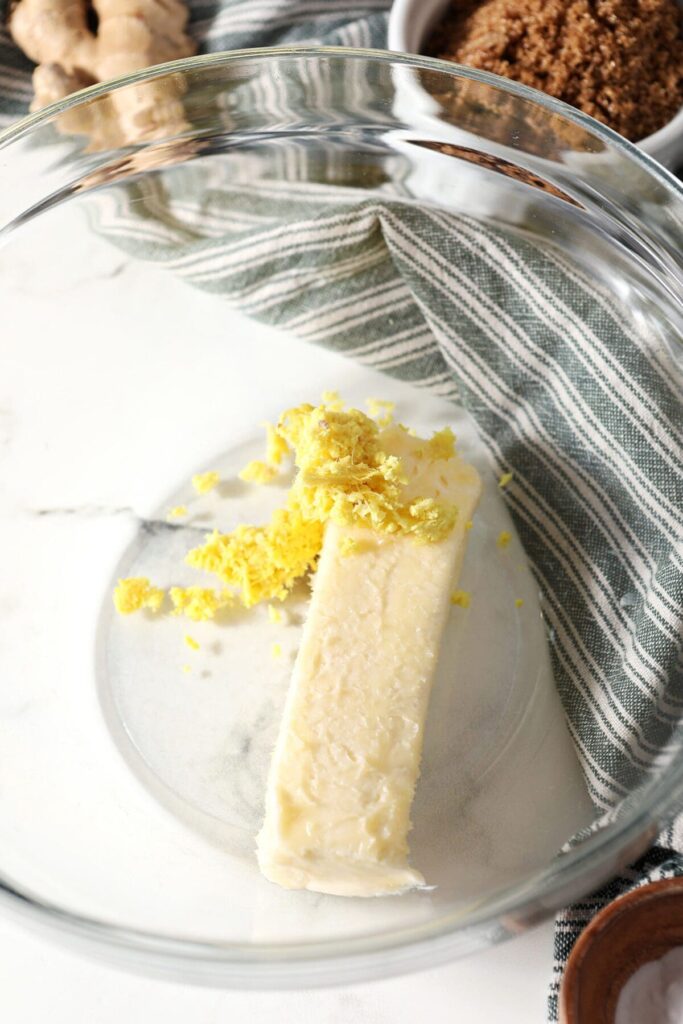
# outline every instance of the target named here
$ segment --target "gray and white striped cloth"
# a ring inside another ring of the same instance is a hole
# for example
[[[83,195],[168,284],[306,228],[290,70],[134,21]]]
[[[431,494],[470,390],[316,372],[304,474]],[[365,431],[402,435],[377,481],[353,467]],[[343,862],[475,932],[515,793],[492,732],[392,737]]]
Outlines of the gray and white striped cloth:
[[[212,187],[210,170],[186,166],[184,174],[200,174],[193,197],[186,178],[143,179],[121,191],[104,191],[90,210],[93,228],[139,258],[153,261],[258,318],[466,405],[500,471],[515,471],[507,494],[512,514],[544,595],[556,679],[597,816],[606,816],[669,755],[683,708],[683,557],[681,533],[683,430],[677,372],[663,348],[634,330],[609,293],[554,252],[472,219],[404,202],[397,191],[360,198],[354,189],[243,177]],[[388,0],[194,0],[190,28],[203,51],[289,43],[319,42],[360,47],[384,45]],[[683,870],[681,835],[672,828],[633,871],[559,916],[556,931],[556,965],[548,1018],[556,1020],[557,985],[567,954],[584,924],[601,905],[636,883]],[[0,124],[24,113],[30,96],[30,64],[0,34]],[[308,158],[304,147],[283,152],[283,160]],[[358,103],[363,103],[363,81],[358,81]]]

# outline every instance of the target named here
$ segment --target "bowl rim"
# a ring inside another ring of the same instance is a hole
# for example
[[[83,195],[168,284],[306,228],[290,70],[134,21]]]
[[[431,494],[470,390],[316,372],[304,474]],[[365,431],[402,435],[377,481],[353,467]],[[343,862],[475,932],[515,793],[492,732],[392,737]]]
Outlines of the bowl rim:
[[[112,924],[52,904],[18,886],[0,872],[0,905],[34,926],[55,931],[81,947],[129,966],[162,976],[182,976],[208,984],[250,988],[279,988],[346,983],[436,966],[463,951],[503,940],[542,920],[559,907],[603,883],[616,870],[618,857],[632,859],[648,847],[678,804],[683,803],[683,759],[669,767],[662,777],[648,781],[632,806],[627,806],[614,820],[517,885],[509,887],[477,907],[468,907],[465,924],[461,910],[452,910],[429,924],[359,937],[289,944],[212,942],[161,934]],[[181,59],[91,86],[28,116],[0,132],[0,149],[7,149],[56,116],[124,87],[183,72],[195,72],[249,61],[270,62],[295,58],[338,58],[438,72],[452,78],[465,78],[508,92],[575,123],[637,163],[683,204],[683,184],[646,152],[579,110],[535,90],[489,73],[435,59],[393,51],[323,46],[287,46],[245,49]]]
[[[317,57],[324,56],[370,60],[387,64],[395,63],[415,69],[436,71],[452,77],[469,79],[509,93],[536,104],[569,120],[635,159],[683,198],[683,182],[651,155],[610,128],[574,107],[538,90],[495,74],[444,60],[393,50],[331,46],[293,46],[248,48],[194,56],[164,63],[84,88],[19,120],[0,132],[0,150],[60,114],[117,90],[175,73],[213,67],[248,59],[271,59],[300,56]]]

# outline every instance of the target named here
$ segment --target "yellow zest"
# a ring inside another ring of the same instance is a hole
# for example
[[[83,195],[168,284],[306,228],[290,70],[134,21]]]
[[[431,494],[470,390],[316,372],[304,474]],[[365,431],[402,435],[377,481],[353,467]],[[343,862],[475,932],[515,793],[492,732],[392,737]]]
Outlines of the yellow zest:
[[[191,666],[185,663],[182,667],[182,671],[185,673],[190,673],[191,671]]]
[[[507,472],[502,474],[497,485],[501,488],[505,488],[512,481],[513,477],[513,472]]]
[[[116,609],[120,614],[127,615],[143,609],[147,609],[155,613],[159,611],[164,601],[164,590],[151,585],[147,577],[120,578],[114,591],[113,599]]]
[[[279,430],[293,447],[299,472],[289,495],[288,506],[300,511],[304,519],[325,523],[330,520],[342,525],[364,526],[380,532],[411,534],[417,541],[429,542],[443,539],[453,528],[457,514],[454,505],[431,498],[417,499],[409,503],[402,501],[402,489],[406,482],[400,459],[382,452],[378,425],[359,410],[351,409],[346,412],[335,412],[324,406],[303,405],[287,412],[280,421]]]
[[[497,546],[503,549],[507,548],[512,538],[512,534],[507,531],[502,531],[499,535],[497,539]]]
[[[402,423],[398,423],[398,427],[412,437],[416,437],[417,433],[414,428],[410,428],[406,425]]]
[[[281,624],[283,620],[282,610],[277,609],[274,605],[270,604],[268,606],[268,616],[271,623],[276,624]]]
[[[184,641],[187,646],[194,651],[200,650],[200,645],[194,638],[189,635],[185,635]]]
[[[342,401],[338,392],[334,390],[327,390],[322,393],[321,398],[321,404],[325,406],[331,411],[340,412],[344,410],[344,402]]]
[[[201,495],[209,492],[219,483],[220,477],[217,471],[206,471],[208,472],[193,475],[192,480],[192,485],[196,493]]]
[[[452,593],[450,598],[451,604],[464,608],[469,608],[471,603],[471,597],[468,591],[457,590]]]
[[[378,423],[357,409],[345,409],[337,393],[326,393],[327,402],[317,406],[305,404],[286,411],[275,428],[267,423],[267,461],[252,461],[240,474],[241,479],[265,483],[277,475],[275,466],[292,450],[298,471],[284,507],[276,510],[264,526],[241,525],[227,535],[214,530],[202,545],[190,551],[185,559],[190,566],[216,575],[223,586],[218,590],[199,586],[173,587],[169,592],[175,613],[197,621],[209,620],[237,599],[248,608],[262,601],[284,600],[296,582],[315,569],[327,522],[364,528],[375,533],[411,536],[418,544],[442,541],[454,529],[458,512],[454,504],[431,497],[403,498],[406,479],[400,459],[384,452]],[[447,427],[425,442],[423,454],[434,460],[453,458],[455,437]],[[115,594],[117,606],[132,611],[142,606],[160,608],[163,591]],[[374,547],[375,540],[346,538],[341,553],[348,555]],[[193,478],[194,487],[215,486],[218,474],[206,473]],[[268,611],[272,621],[280,621],[274,608]],[[187,514],[185,507],[172,510],[173,515]],[[392,404],[376,401],[386,411]]]
[[[188,618],[195,621],[206,621],[215,618],[218,611],[233,604],[233,597],[229,592],[225,591],[218,593],[214,589],[197,586],[191,586],[186,588],[174,587],[170,588],[169,595],[174,607],[173,615],[184,615]]]
[[[467,531],[471,530],[473,526],[473,524],[472,520],[467,520],[464,527]]]
[[[342,557],[346,557],[363,553],[374,549],[376,546],[373,540],[369,537],[358,537],[354,538],[346,536],[341,539],[339,547],[340,553]]]
[[[246,482],[252,482],[260,484],[265,484],[270,482],[277,474],[276,469],[260,460],[251,460],[239,473],[239,478]]]
[[[273,425],[269,423],[263,423],[266,430],[266,463],[271,467],[276,467],[280,465],[283,459],[291,453],[288,444]]]
[[[168,511],[167,516],[168,519],[181,518],[187,516],[188,512],[187,507],[183,505],[179,505],[172,508]]]
[[[285,457],[290,454],[290,449],[285,439],[271,423],[266,422],[262,424],[266,431],[266,453],[265,460],[252,460],[238,474],[243,481],[261,484],[267,484],[277,476],[277,468]]]
[[[426,449],[426,453],[428,457],[434,460],[454,458],[455,452],[455,443],[456,439],[454,433],[449,427],[445,427],[441,431],[435,432],[432,438],[427,442]]]
[[[358,547],[358,541],[350,536],[346,536],[341,539],[339,546],[340,555],[343,557],[347,557],[355,553]]]
[[[277,658],[281,657],[282,653],[282,649],[280,644],[276,643],[272,645],[272,654],[273,658]]]
[[[379,427],[385,427],[390,425],[393,420],[393,413],[395,409],[395,403],[390,401],[382,400],[375,398],[369,398],[366,402],[369,417],[373,419]]]
[[[366,527],[386,534],[410,534],[418,543],[442,540],[454,527],[458,511],[452,504],[432,498],[418,498],[407,503],[401,499],[405,481],[400,460],[382,451],[378,424],[358,410],[339,411],[327,405],[302,405],[283,414],[276,432],[294,452],[298,473],[288,496],[286,507],[276,510],[267,526],[240,526],[230,534],[211,533],[204,545],[191,551],[186,558],[189,566],[216,574],[225,586],[236,589],[245,608],[262,601],[284,598],[297,580],[316,567],[326,522]],[[438,432],[431,442],[434,457],[449,457],[453,450],[453,433],[449,430]]]
[[[204,545],[191,551],[186,560],[190,566],[216,574],[227,586],[236,588],[245,607],[250,607],[263,600],[284,599],[296,580],[313,568],[322,545],[323,528],[320,523],[306,521],[296,509],[278,509],[266,527],[240,526],[230,534],[211,533]]]
[[[524,605],[524,600],[521,598],[517,598],[515,601],[515,607],[520,608]]]

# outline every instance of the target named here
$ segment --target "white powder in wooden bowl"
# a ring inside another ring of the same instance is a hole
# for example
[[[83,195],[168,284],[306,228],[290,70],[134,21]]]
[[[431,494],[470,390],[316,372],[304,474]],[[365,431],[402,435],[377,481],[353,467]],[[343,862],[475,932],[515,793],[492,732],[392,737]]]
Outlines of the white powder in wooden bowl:
[[[618,1001],[615,1018],[615,1024],[683,1024],[683,945],[674,948],[658,960],[645,964],[632,975],[623,988]]]

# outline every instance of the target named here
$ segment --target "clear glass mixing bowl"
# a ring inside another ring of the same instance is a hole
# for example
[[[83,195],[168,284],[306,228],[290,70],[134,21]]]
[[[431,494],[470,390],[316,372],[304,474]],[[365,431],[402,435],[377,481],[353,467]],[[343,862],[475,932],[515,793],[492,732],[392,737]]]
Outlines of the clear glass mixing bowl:
[[[298,634],[296,624],[280,635],[263,615],[222,626],[173,620],[117,622],[110,609],[113,580],[124,573],[173,574],[187,549],[209,525],[262,516],[282,492],[250,490],[236,482],[236,470],[262,449],[258,422],[332,387],[355,403],[373,394],[396,399],[401,417],[425,429],[453,421],[468,453],[486,469],[488,457],[468,416],[448,401],[448,389],[417,389],[403,378],[399,359],[385,376],[367,358],[354,361],[276,330],[257,301],[225,294],[220,275],[221,237],[295,202],[312,217],[332,192],[347,202],[397,200],[467,217],[549,245],[606,291],[637,330],[646,328],[680,367],[683,198],[679,184],[645,155],[581,114],[512,83],[425,59],[351,50],[280,49],[195,58],[86,91],[23,121],[0,136],[0,209],[2,316],[0,418],[3,637],[0,646],[0,871],[2,907],[102,955],[137,968],[215,985],[266,987],[325,984],[420,968],[515,935],[560,905],[591,889],[646,848],[683,795],[683,755],[675,733],[664,757],[593,836],[558,855],[560,849],[593,815],[554,691],[538,592],[515,540],[508,575],[492,559],[490,539],[511,520],[493,481],[475,527],[463,583],[477,594],[466,628],[455,616],[448,630],[427,732],[424,768],[416,801],[411,850],[435,888],[393,899],[360,901],[281,891],[260,877],[252,855],[267,765]],[[207,243],[193,275],[166,245],[201,216]],[[223,473],[219,491],[199,500],[186,485],[193,472],[216,467]],[[128,135],[91,144],[113,106],[130,114]],[[173,528],[165,522],[167,508],[188,503],[190,517]],[[201,639],[200,654],[183,651],[184,630]],[[526,594],[524,615],[512,618],[513,595]],[[281,635],[286,657],[275,662],[269,651]],[[244,265],[260,255],[245,237]],[[315,287],[316,262],[309,252],[306,269]]]

